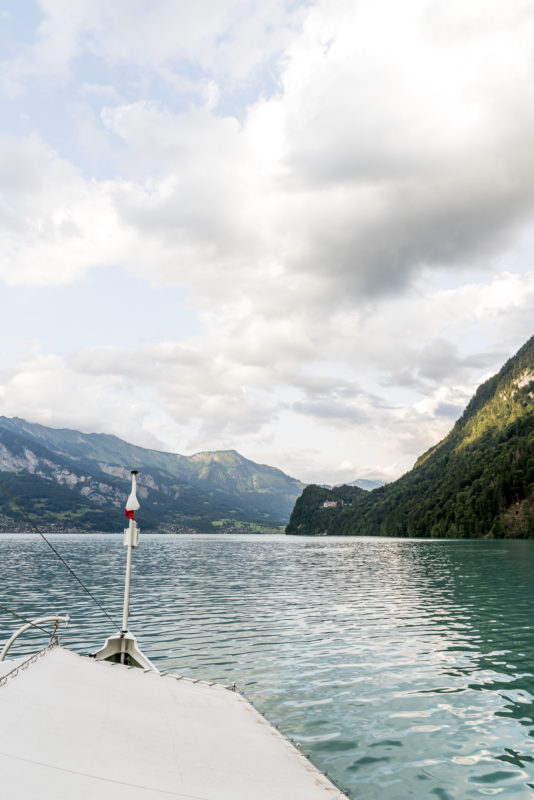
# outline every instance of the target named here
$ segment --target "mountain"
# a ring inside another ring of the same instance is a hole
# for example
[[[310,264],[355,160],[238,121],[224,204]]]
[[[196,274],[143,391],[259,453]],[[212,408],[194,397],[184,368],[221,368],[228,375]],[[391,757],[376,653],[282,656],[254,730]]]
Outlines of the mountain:
[[[233,450],[198,453],[190,457],[138,447],[111,435],[82,433],[74,430],[59,430],[13,418],[0,417],[0,480],[27,512],[46,528],[64,530],[117,530],[123,527],[122,510],[129,490],[130,468],[139,469],[138,492],[142,508],[141,518],[144,529],[175,531],[224,531],[272,529],[283,525],[304,485],[275,468],[254,463]],[[4,492],[0,492],[0,530],[22,529],[28,526]]]
[[[426,537],[534,537],[534,336],[503,367],[500,372],[481,385],[448,436],[421,456],[412,470],[394,482],[368,492],[356,487],[342,486],[330,490],[317,486],[308,486],[297,501],[286,530],[287,534],[376,535]]]
[[[358,487],[365,490],[370,491],[383,485],[384,485],[384,481],[366,479],[362,478],[361,479],[357,479],[346,484],[345,485]]]

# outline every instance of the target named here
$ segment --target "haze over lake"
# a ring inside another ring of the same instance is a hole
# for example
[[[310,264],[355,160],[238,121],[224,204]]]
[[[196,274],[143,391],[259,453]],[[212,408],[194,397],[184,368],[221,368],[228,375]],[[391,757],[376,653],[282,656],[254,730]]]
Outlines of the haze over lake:
[[[279,536],[210,536],[144,536],[134,558],[131,626],[146,653],[160,669],[227,684],[235,681],[256,706],[358,800],[403,800],[410,797],[464,798],[494,796],[526,797],[534,787],[534,637],[531,580],[534,564],[534,541],[445,541],[356,538],[305,539]],[[33,616],[68,611],[74,620],[62,643],[82,653],[93,652],[110,632],[109,624],[37,536],[4,534],[0,538],[2,598],[18,613]],[[120,535],[52,537],[57,547],[114,617],[120,620],[125,552]],[[35,651],[40,635],[27,634],[13,649],[12,655]],[[4,614],[0,618],[0,634],[4,640],[18,625]]]

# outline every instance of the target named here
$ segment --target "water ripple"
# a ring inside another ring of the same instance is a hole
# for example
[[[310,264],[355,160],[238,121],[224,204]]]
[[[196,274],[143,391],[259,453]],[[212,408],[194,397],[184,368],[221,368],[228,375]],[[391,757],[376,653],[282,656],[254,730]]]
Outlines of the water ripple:
[[[534,542],[472,542],[359,539],[304,540],[287,537],[145,536],[135,554],[131,626],[146,653],[160,668],[211,681],[237,682],[251,700],[358,800],[401,800],[425,797],[452,800],[493,795],[503,798],[531,796],[534,783],[534,637],[531,578],[534,567]],[[62,641],[79,652],[93,652],[110,632],[107,622],[39,539],[21,534],[0,536],[2,603],[30,616],[69,611],[74,622]],[[121,618],[124,560],[121,536],[54,536],[55,544],[116,619]],[[17,647],[15,655],[33,651],[42,638],[30,633]],[[0,638],[6,638],[18,624],[0,616]]]

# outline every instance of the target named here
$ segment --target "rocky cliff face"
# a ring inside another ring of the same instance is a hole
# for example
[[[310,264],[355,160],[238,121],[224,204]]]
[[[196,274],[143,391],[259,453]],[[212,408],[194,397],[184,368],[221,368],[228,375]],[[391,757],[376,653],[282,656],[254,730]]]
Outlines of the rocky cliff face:
[[[20,420],[0,417],[0,479],[27,511],[31,511],[45,527],[74,530],[116,530],[122,527],[121,511],[128,492],[131,467],[139,470],[139,498],[143,505],[143,526],[157,530],[250,530],[253,523],[275,526],[285,523],[303,485],[275,468],[254,463],[234,451],[202,453],[189,457],[137,447],[112,436],[54,429]],[[23,524],[5,495],[0,497],[0,529],[11,529]]]

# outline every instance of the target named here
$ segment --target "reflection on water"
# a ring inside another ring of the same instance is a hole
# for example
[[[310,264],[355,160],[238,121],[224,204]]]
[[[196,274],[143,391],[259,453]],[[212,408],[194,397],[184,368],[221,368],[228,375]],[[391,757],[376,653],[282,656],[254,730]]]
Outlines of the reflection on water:
[[[534,797],[534,631],[532,621],[534,542],[393,540],[389,539],[306,539],[272,536],[145,536],[135,553],[131,626],[146,653],[162,669],[224,683],[236,682],[267,717],[293,738],[357,800],[403,800],[407,798]],[[81,652],[93,652],[110,632],[109,624],[38,537],[27,535],[1,535],[0,602],[27,616],[69,611],[74,623],[62,643]],[[125,551],[120,536],[78,536],[53,536],[55,544],[117,621],[121,619]],[[29,635],[18,644],[15,655],[34,650],[39,636]],[[1,639],[18,626],[4,615],[0,617]]]

